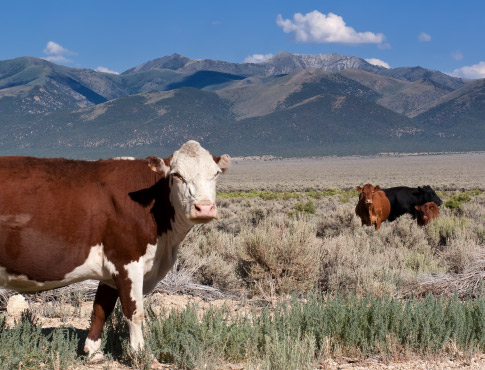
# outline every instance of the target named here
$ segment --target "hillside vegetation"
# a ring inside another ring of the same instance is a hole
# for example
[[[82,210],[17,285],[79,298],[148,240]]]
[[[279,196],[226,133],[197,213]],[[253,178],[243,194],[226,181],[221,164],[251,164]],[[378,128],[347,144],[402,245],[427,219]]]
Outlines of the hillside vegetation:
[[[13,154],[94,158],[124,155],[168,155],[189,138],[196,139],[213,151],[226,151],[239,156],[256,155],[305,156],[371,154],[382,152],[437,152],[482,150],[485,139],[483,105],[483,80],[470,81],[448,76],[440,72],[417,67],[405,67],[390,69],[374,66],[359,58],[334,54],[302,55],[279,53],[268,61],[258,64],[189,59],[178,54],[148,62],[117,75],[61,66],[39,59],[27,57],[0,62],[0,154]]]

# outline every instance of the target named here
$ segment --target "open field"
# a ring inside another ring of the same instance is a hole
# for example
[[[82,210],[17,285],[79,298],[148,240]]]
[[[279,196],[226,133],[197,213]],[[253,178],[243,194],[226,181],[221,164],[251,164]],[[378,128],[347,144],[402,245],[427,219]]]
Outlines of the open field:
[[[316,159],[235,159],[232,168],[220,179],[218,200],[221,218],[209,224],[194,227],[181,247],[177,265],[158,287],[156,293],[146,298],[147,310],[145,332],[148,347],[165,369],[253,370],[292,369],[420,369],[485,368],[485,303],[484,299],[485,255],[485,153],[433,156],[320,158]],[[146,357],[126,356],[127,332],[119,311],[105,331],[104,342],[106,361],[99,364],[86,363],[78,348],[87,333],[94,285],[65,289],[28,297],[31,314],[20,320],[2,312],[5,321],[0,332],[0,362],[8,369],[116,369],[145,368],[148,363]],[[380,230],[363,226],[353,212],[357,201],[355,186],[367,183],[384,186],[432,185],[444,202],[439,218],[423,229],[408,215],[391,223],[385,221]],[[12,292],[4,292],[1,309]],[[186,309],[187,303],[196,304]]]
[[[219,190],[247,190],[256,189],[279,190],[302,190],[306,188],[320,189],[331,188],[353,188],[360,184],[370,183],[384,187],[399,186],[415,186],[428,184],[438,189],[458,189],[485,188],[485,153],[463,153],[459,154],[400,156],[348,157],[334,157],[290,159],[234,159],[231,169],[220,181]]]

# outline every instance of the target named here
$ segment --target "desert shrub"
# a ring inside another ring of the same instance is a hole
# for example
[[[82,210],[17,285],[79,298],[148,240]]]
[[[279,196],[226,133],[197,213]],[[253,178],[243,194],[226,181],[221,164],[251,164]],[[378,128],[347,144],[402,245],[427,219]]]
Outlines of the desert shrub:
[[[445,202],[444,206],[447,208],[453,209],[457,209],[461,207],[463,203],[468,203],[471,199],[470,195],[466,193],[459,193],[457,194],[453,194],[450,199]]]
[[[373,227],[362,226],[354,211],[356,200],[342,204],[342,197],[354,197],[354,190],[318,190],[306,188],[301,192],[256,190],[244,193],[243,197],[228,193],[218,204],[222,219],[192,230],[180,251],[181,266],[192,273],[199,283],[211,285],[219,289],[242,292],[250,285],[251,294],[273,295],[300,289],[305,290],[317,281],[323,291],[378,295],[397,294],[418,283],[419,276],[429,274],[455,274],[463,272],[472,261],[476,248],[485,242],[485,196],[477,191],[467,191],[473,201],[461,204],[459,211],[441,206],[440,217],[425,227],[418,227],[415,220],[406,214],[391,223],[385,222],[377,233]],[[295,252],[301,250],[313,256],[313,252],[306,252],[314,242],[320,244],[320,257],[307,264],[298,262],[302,257],[294,257]],[[303,244],[287,230],[298,222],[299,228],[309,230]],[[312,271],[317,271],[311,279],[304,279]],[[446,191],[443,199],[450,198],[450,192]],[[298,269],[292,268],[292,261],[296,261]]]
[[[328,292],[353,293],[360,295],[373,295],[380,296],[397,294],[402,287],[415,280],[417,275],[421,273],[435,273],[443,270],[439,258],[435,256],[431,248],[427,243],[424,231],[416,225],[414,220],[408,217],[402,217],[392,223],[384,223],[379,231],[375,231],[374,227],[358,226],[355,222],[353,228],[343,228],[339,234],[324,238],[320,275],[321,289]]]
[[[248,320],[235,317],[230,319],[225,308],[217,309],[210,309],[199,315],[197,307],[193,305],[189,305],[182,311],[163,312],[157,315],[149,306],[147,310],[147,343],[160,362],[176,363],[178,368],[187,369],[217,369],[221,359],[226,359],[230,361],[239,361],[245,358],[254,348],[253,331]]]
[[[20,319],[13,328],[7,328],[4,317],[0,318],[0,365],[2,369],[38,369],[44,366],[53,369],[66,369],[80,363],[77,355],[78,341],[78,337],[70,330],[66,328],[61,328],[50,330],[43,330],[40,324],[30,311],[24,311]]]
[[[293,205],[293,209],[296,213],[309,214],[315,214],[316,210],[315,204],[310,200],[307,200],[309,201],[297,203],[294,207]]]
[[[483,193],[483,191],[479,189],[472,189],[467,191],[461,192],[456,192],[452,193],[449,199],[444,203],[444,207],[454,210],[460,210],[463,206],[463,205],[472,201],[476,201]]]
[[[326,197],[330,197],[339,196],[339,203],[348,203],[351,199],[359,194],[355,189],[345,190],[333,188],[329,188],[331,189],[321,191],[311,190],[307,190],[305,193],[308,198],[319,199]]]
[[[148,345],[160,361],[176,364],[178,368],[187,369],[203,368],[214,369],[217,363],[249,361],[244,367],[250,369],[304,369],[313,368],[320,354],[331,355],[385,355],[398,353],[435,354],[443,353],[452,345],[460,351],[481,352],[485,351],[485,327],[483,323],[485,312],[485,300],[481,298],[465,301],[427,296],[423,299],[398,300],[386,296],[381,298],[332,295],[321,297],[313,295],[301,299],[283,300],[270,310],[254,311],[248,316],[230,316],[225,308],[208,310],[203,315],[199,315],[195,306],[189,306],[184,310],[156,315],[148,308],[146,337]]]
[[[472,189],[466,192],[471,196],[475,197],[480,195],[484,193],[483,192],[481,189]]]
[[[314,336],[307,335],[302,338],[299,336],[294,336],[286,334],[281,334],[277,332],[274,335],[265,337],[265,350],[261,358],[256,361],[253,360],[254,363],[247,366],[247,370],[272,370],[276,369],[299,370],[304,370],[314,368],[316,363],[316,342]]]
[[[358,197],[359,193],[358,191],[354,189],[350,189],[350,190],[343,191],[342,190],[340,200],[339,198],[340,203],[346,203],[350,202],[351,199],[355,197]],[[357,203],[357,199],[356,202],[354,203]]]
[[[316,236],[315,225],[303,218],[288,220],[280,218],[267,218],[254,228],[247,228],[241,232],[239,241],[241,257],[244,267],[249,279],[263,292],[270,295],[274,293],[280,294],[295,291],[304,292],[314,287],[317,277],[318,265],[320,250],[320,244]]]
[[[229,199],[234,198],[241,198],[245,199],[256,198],[260,198],[264,200],[274,200],[278,199],[282,200],[295,199],[299,199],[301,196],[301,194],[297,192],[293,192],[285,191],[284,192],[274,191],[251,190],[247,192],[218,192],[216,197]]]
[[[331,189],[320,191],[312,190],[308,190],[306,193],[308,197],[316,199],[319,199],[323,197],[330,197],[340,194],[340,190],[339,190],[335,188],[329,188]]]
[[[461,238],[454,238],[449,241],[449,243],[443,247],[440,253],[440,257],[444,259],[444,260],[447,265],[447,272],[455,274],[459,273],[463,273],[466,267],[470,265],[477,257],[480,251],[480,247],[469,240]]]
[[[361,227],[360,219],[355,214],[355,205],[345,204],[345,205],[338,207],[333,210],[328,211],[323,214],[321,220],[317,224],[317,235],[323,237],[329,237],[336,236],[342,233],[344,230],[351,231]]]
[[[349,294],[353,292],[359,295],[368,294],[380,296],[395,293],[397,282],[399,279],[399,271],[395,271],[386,260],[392,260],[388,253],[379,254],[372,251],[375,247],[362,229],[357,235],[343,234],[336,237],[325,239],[323,246],[323,255],[321,260],[319,277],[320,289],[326,292],[339,292],[342,294]],[[394,260],[402,260],[402,257],[394,258]]]
[[[465,238],[466,236],[467,230],[469,223],[466,219],[462,217],[450,216],[442,216],[432,221],[428,226],[427,231],[428,239],[431,245],[439,248],[443,246],[448,244],[452,238],[460,237]]]
[[[236,274],[237,268],[237,252],[233,235],[215,229],[200,227],[196,227],[188,236],[179,252],[179,260],[181,265],[192,272],[197,281],[205,285],[213,286],[221,289],[227,291],[237,290],[241,285]]]

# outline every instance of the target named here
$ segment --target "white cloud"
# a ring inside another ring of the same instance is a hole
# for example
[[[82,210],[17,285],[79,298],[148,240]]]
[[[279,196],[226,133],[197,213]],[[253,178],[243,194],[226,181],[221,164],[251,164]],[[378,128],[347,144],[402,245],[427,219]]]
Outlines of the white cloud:
[[[418,40],[421,42],[430,42],[432,38],[431,37],[430,35],[424,32],[421,32],[418,36]]]
[[[98,66],[95,70],[95,71],[100,72],[114,74],[119,74],[119,72],[114,71],[102,66]]]
[[[73,61],[69,59],[64,56],[60,55],[53,55],[42,58],[44,59],[51,62],[56,63],[69,63]]]
[[[73,52],[50,40],[47,44],[45,49],[43,50],[44,54],[51,55],[72,55],[77,54]]]
[[[463,53],[462,55],[461,51],[456,51],[452,53],[452,57],[453,59],[458,61],[463,59]]]
[[[346,25],[342,17],[332,13],[324,14],[315,10],[304,15],[297,13],[293,15],[293,20],[289,19],[285,19],[279,14],[276,21],[277,25],[282,28],[285,33],[289,33],[294,32],[296,41],[304,43],[332,43],[355,44],[363,44],[367,43],[380,44],[384,43],[385,37],[382,33],[364,32],[356,32],[353,28]]]
[[[485,61],[482,61],[477,64],[475,64],[471,66],[465,66],[461,68],[457,69],[454,70],[451,74],[452,76],[466,78],[474,79],[478,79],[485,78]]]
[[[388,63],[376,58],[370,58],[364,60],[373,65],[380,66],[389,69],[391,68],[389,64]]]
[[[244,59],[244,63],[259,63],[264,62],[272,58],[273,56],[274,55],[270,53],[268,54],[254,54],[250,56],[248,56]]]
[[[43,51],[47,56],[42,59],[44,59],[52,62],[59,63],[69,63],[73,61],[66,57],[66,56],[78,54],[71,51],[52,41],[49,41]]]

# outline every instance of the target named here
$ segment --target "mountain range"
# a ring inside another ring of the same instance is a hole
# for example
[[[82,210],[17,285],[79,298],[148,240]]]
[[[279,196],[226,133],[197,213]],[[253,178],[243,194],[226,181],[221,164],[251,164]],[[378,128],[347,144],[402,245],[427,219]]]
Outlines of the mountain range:
[[[485,137],[485,80],[465,80],[420,67],[404,67],[389,69],[371,64],[360,58],[335,54],[303,55],[282,52],[261,63],[230,63],[225,61],[192,59],[176,54],[149,61],[117,75],[57,65],[42,59],[23,57],[0,62],[0,154],[94,158],[127,155],[167,155],[188,139],[194,139],[215,153],[225,152],[237,156],[270,154],[284,156],[359,155],[375,154],[381,152],[431,152],[484,150]]]

